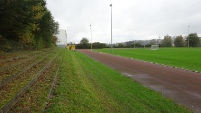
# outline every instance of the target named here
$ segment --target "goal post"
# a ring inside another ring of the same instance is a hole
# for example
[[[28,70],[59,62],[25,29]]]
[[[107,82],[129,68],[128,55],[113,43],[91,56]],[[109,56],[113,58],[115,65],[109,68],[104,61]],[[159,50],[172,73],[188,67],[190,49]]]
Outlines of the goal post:
[[[151,45],[151,50],[158,50],[159,49],[159,45]]]

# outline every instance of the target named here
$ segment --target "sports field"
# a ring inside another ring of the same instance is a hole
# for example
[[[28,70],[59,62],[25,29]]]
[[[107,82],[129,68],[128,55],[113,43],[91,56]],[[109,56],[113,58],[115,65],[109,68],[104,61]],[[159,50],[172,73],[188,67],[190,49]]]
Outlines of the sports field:
[[[160,93],[153,91],[134,81],[129,78],[122,75],[116,71],[105,66],[99,63],[85,55],[81,53],[76,51],[72,51],[64,50],[59,58],[60,62],[60,72],[58,76],[58,80],[59,82],[54,92],[54,95],[46,112],[108,112],[113,113],[120,112],[124,112],[131,113],[129,112],[144,113],[151,113],[164,112],[168,113],[177,112],[192,112],[187,110],[181,106],[179,106],[172,101],[163,97]]]
[[[62,112],[66,113],[68,112],[72,113],[79,112],[99,112],[113,113],[124,112],[128,113],[132,112],[137,113],[157,113],[161,112],[170,113],[176,112],[177,113],[187,113],[192,112],[180,104],[179,105],[173,100],[164,97],[163,93],[156,92],[135,81],[128,77],[123,75],[119,72],[102,64],[78,51],[72,51],[61,48],[50,48],[52,49],[47,49],[35,51],[25,51],[10,53],[0,54],[0,77],[1,81],[0,88],[0,112],[39,112],[58,113]],[[201,79],[195,79],[200,81]]]
[[[200,61],[201,55],[201,48],[161,48],[158,50],[152,50],[149,48],[139,48],[135,49],[113,49],[113,54],[131,58],[143,60],[157,63],[166,65],[171,66],[188,69],[190,70],[197,71],[201,72],[201,59]],[[95,51],[107,53],[111,53],[110,49],[96,49]]]

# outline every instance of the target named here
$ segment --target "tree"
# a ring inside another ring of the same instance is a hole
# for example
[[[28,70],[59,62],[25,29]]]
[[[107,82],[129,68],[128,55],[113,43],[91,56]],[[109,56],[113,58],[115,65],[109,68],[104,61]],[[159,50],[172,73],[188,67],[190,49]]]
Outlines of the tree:
[[[80,44],[83,49],[87,49],[90,48],[89,41],[87,38],[83,37],[80,42]]]
[[[27,6],[27,2],[23,0],[12,0],[5,1],[7,0],[2,0],[0,3],[0,23],[1,25],[0,30],[0,34],[3,38],[10,39],[15,41],[19,41],[20,39],[20,37],[18,36],[22,35],[22,31],[29,26],[28,23],[31,17],[27,18],[29,15],[29,10]]]
[[[181,36],[177,36],[174,41],[175,48],[176,47],[183,47],[184,45],[184,40],[182,36],[180,35]]]
[[[201,37],[199,37],[199,44],[200,42],[199,46],[200,48],[201,44]]]
[[[124,44],[122,43],[118,43],[118,47],[117,45],[118,48],[123,48],[124,46]]]
[[[125,44],[125,48],[129,48],[133,47],[133,43],[130,41],[123,43]]]
[[[106,48],[106,44],[105,43],[95,42],[93,44],[93,49],[99,49]]]
[[[0,3],[0,23],[1,27],[0,28],[0,32],[1,40],[5,40],[12,45],[15,49],[15,45],[12,43],[13,41],[19,45],[38,48],[48,47],[52,47],[50,46],[53,45],[52,39],[54,34],[58,33],[59,24],[54,19],[50,12],[46,7],[46,1],[44,0],[1,0]]]
[[[83,37],[80,42],[80,43],[85,44],[89,43],[89,40],[87,38]]]
[[[149,46],[153,45],[156,45],[156,39],[152,39],[151,41],[150,39],[147,45],[151,45]]]
[[[187,44],[189,39],[189,47],[198,47],[200,43],[200,40],[197,34],[198,33],[193,33],[189,34],[186,41],[187,41]]]
[[[58,23],[54,21],[54,20],[51,13],[46,8],[46,12],[41,20],[39,24],[40,28],[36,33],[37,33],[37,37],[36,40],[41,37],[43,40],[45,48],[46,47],[50,47],[52,43],[51,42],[53,41],[51,41],[54,34],[58,33]]]
[[[52,42],[54,45],[55,47],[58,40],[58,37],[57,36],[53,36],[52,38]]]
[[[144,46],[140,43],[138,41],[136,44],[135,42],[135,47],[139,48]]]
[[[162,46],[165,47],[171,47],[172,45],[172,41],[171,36],[167,35],[163,37],[165,38],[162,40]]]

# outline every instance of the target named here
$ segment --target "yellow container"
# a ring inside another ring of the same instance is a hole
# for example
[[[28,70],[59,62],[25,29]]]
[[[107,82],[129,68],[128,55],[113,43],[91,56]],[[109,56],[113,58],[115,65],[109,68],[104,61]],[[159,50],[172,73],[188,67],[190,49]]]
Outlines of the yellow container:
[[[75,50],[75,45],[67,45],[66,48],[70,50]]]

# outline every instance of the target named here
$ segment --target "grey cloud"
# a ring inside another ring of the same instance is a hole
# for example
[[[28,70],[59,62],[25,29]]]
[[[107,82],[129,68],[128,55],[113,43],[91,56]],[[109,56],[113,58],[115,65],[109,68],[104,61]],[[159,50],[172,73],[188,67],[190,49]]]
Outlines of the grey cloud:
[[[80,41],[82,37],[86,37],[90,40],[90,23],[92,26],[93,42],[97,41],[106,43],[110,42],[110,3],[114,4],[113,5],[113,36],[114,42],[118,42],[139,39],[150,39],[158,37],[160,33],[161,37],[167,34],[172,36],[177,35],[187,35],[187,26],[190,25],[190,32],[196,32],[200,37],[201,33],[201,26],[200,22],[201,18],[201,6],[200,8],[201,1],[199,0],[152,0],[56,0],[47,0],[48,7],[57,21],[59,21],[61,29],[66,29],[69,35],[69,40],[76,43]]]

